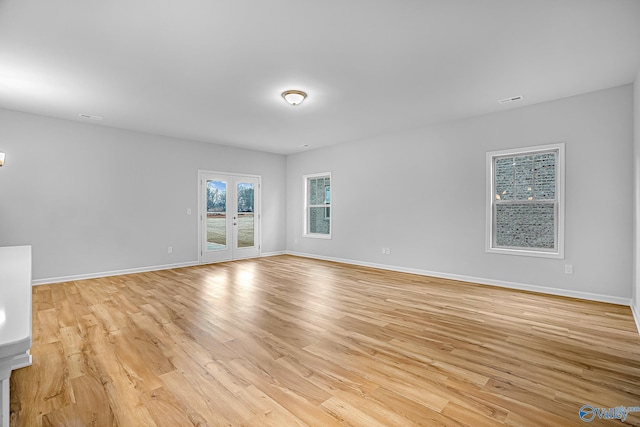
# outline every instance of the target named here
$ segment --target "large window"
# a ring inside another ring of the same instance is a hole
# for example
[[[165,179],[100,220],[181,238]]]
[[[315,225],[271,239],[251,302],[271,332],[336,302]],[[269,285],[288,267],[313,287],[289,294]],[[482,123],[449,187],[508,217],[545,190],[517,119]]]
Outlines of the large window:
[[[305,194],[305,214],[304,235],[308,237],[331,238],[331,173],[317,174],[304,176]]]
[[[496,151],[487,153],[487,252],[557,258],[564,258],[564,143],[511,150]]]

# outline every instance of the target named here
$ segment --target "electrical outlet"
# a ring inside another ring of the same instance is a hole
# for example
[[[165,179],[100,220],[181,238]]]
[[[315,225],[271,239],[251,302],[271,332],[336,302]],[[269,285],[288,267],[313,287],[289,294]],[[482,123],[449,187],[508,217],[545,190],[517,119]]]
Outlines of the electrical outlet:
[[[171,254],[173,253],[173,247],[169,246],[168,249],[168,253]]]
[[[565,274],[573,274],[573,265],[569,264],[565,264],[565,271],[564,269]]]
[[[390,253],[390,248],[386,248],[385,253],[387,255],[391,254]]]
[[[187,215],[191,215],[192,213],[191,209],[189,207],[186,211],[186,212]]]

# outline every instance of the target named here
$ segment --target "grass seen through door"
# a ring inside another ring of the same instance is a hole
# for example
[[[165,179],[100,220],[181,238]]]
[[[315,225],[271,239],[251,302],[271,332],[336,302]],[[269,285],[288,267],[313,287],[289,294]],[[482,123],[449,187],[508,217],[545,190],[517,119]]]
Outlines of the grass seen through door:
[[[207,241],[210,246],[219,247],[225,246],[227,242],[226,237],[226,214],[207,213]],[[246,213],[239,213],[237,221],[238,243],[238,248],[251,247],[255,245],[254,238],[254,212],[248,212]]]

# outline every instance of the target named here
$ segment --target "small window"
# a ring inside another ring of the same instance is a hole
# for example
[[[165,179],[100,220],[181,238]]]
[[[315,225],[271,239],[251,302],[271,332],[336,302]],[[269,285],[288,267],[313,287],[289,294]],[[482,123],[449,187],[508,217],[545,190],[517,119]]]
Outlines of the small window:
[[[564,143],[513,150],[496,151],[487,153],[487,252],[555,258],[564,258]]]
[[[304,235],[308,237],[327,238],[331,238],[331,173],[324,173],[304,176],[305,196],[305,214]]]

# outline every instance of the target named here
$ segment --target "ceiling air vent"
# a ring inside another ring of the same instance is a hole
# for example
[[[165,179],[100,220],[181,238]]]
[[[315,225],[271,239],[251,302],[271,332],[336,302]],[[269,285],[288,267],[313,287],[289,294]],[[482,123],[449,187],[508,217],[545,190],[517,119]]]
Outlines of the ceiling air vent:
[[[102,117],[98,116],[91,115],[85,114],[79,114],[80,117],[84,119],[91,120],[102,120]]]
[[[523,96],[514,96],[512,97],[511,97],[499,100],[498,101],[499,104],[504,104],[522,100],[523,98]]]

